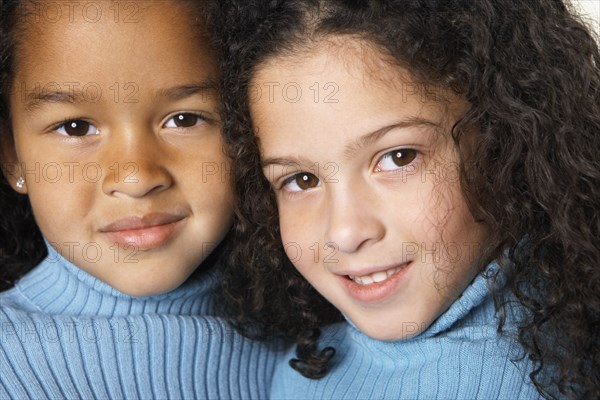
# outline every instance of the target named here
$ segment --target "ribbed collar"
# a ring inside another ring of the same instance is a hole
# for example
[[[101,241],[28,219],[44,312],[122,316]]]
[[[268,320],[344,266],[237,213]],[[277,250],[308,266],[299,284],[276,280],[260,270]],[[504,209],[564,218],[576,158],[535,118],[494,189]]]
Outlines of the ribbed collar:
[[[15,287],[28,302],[39,311],[49,314],[88,316],[120,316],[153,313],[163,313],[181,315],[210,314],[213,306],[212,295],[217,282],[216,273],[212,271],[196,274],[182,285],[170,292],[154,296],[136,297],[127,295],[117,290],[71,263],[63,257],[51,246],[47,244],[48,252],[46,259],[20,280]]]

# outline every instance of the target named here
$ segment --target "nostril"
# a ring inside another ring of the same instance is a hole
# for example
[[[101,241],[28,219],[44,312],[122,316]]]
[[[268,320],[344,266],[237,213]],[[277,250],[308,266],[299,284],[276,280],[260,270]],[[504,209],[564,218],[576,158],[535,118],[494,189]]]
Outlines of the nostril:
[[[103,190],[106,194],[114,196],[141,197],[160,192],[169,188],[173,183],[173,179],[169,172],[157,162],[146,160],[135,162],[130,162],[123,164],[113,163],[109,169],[112,173],[108,174],[104,177],[103,186]]]

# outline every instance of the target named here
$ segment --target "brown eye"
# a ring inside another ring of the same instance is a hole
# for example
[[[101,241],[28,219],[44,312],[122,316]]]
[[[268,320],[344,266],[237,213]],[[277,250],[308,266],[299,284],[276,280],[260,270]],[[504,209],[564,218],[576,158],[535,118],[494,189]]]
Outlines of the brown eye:
[[[173,117],[166,123],[165,127],[170,128],[186,128],[194,126],[202,119],[198,115],[191,113],[181,113],[177,114]]]
[[[413,149],[397,149],[383,155],[380,159],[376,167],[376,171],[391,171],[405,166],[411,163],[417,156],[417,151]]]
[[[97,134],[98,130],[93,125],[86,121],[82,120],[72,120],[66,122],[58,127],[56,131],[64,135],[73,136],[82,136],[90,134]]]
[[[307,190],[319,186],[320,182],[318,178],[314,175],[309,173],[299,173],[287,179],[284,183],[283,187],[289,191],[296,192]]]

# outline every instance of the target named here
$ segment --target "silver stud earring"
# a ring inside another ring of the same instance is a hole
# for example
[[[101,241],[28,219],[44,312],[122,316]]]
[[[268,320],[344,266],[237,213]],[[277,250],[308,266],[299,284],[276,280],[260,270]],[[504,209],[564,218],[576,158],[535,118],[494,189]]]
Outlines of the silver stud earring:
[[[19,177],[16,182],[16,186],[18,189],[22,189],[24,187],[25,181],[23,177]]]

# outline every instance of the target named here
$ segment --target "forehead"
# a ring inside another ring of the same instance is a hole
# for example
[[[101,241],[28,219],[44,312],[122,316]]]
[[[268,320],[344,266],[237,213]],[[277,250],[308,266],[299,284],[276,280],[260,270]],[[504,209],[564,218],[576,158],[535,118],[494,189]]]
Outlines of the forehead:
[[[332,148],[339,148],[340,141],[348,140],[404,119],[425,119],[444,127],[465,111],[466,103],[444,87],[427,86],[417,83],[408,71],[378,49],[357,40],[347,38],[341,41],[320,44],[306,51],[271,59],[257,68],[252,81],[250,97],[252,116],[264,148],[279,148],[283,151],[293,152],[293,141],[308,135],[309,130],[319,132],[319,144]],[[291,147],[283,150],[287,142]]]
[[[101,84],[111,81],[136,82],[142,79],[152,81],[153,75],[167,69],[175,75],[196,74],[212,74],[215,70],[215,59],[209,48],[207,38],[203,37],[203,27],[198,22],[201,18],[188,1],[172,0],[145,0],[125,3],[116,1],[51,2],[44,1],[28,4],[19,27],[15,57],[15,80],[64,83],[69,82],[88,82],[92,80]]]
[[[412,80],[406,69],[401,68],[391,55],[386,54],[383,50],[372,44],[358,38],[333,36],[321,39],[313,43],[299,46],[290,51],[269,58],[255,68],[253,78],[255,82],[269,82],[273,77],[280,78],[285,77],[291,80],[287,83],[297,80],[311,79],[314,75],[325,76],[346,81],[350,79],[361,80],[367,86],[374,84],[385,87],[404,84]]]

